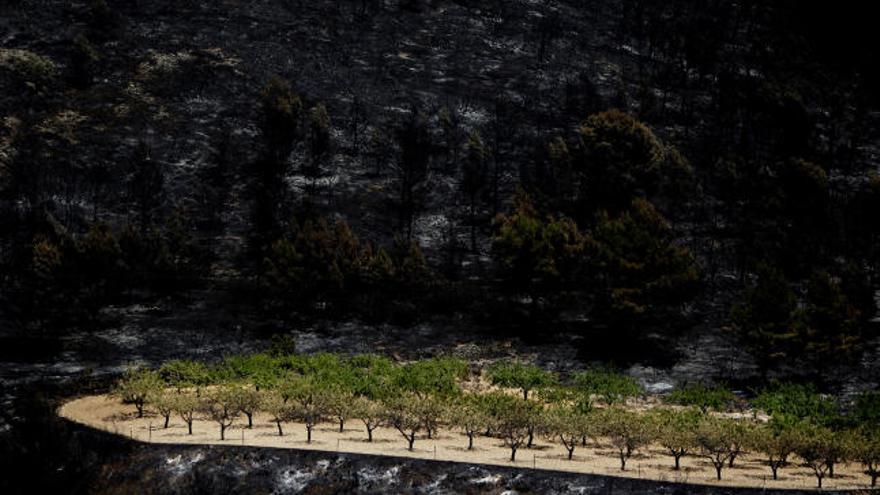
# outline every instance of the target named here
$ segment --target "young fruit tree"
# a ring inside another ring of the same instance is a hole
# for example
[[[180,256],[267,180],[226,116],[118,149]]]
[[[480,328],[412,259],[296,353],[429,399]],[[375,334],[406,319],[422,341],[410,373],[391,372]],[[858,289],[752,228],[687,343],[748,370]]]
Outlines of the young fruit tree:
[[[225,432],[239,415],[239,411],[235,397],[235,386],[227,385],[223,385],[208,394],[203,405],[206,416],[220,425],[220,439],[225,441]]]
[[[373,442],[373,431],[386,423],[387,415],[385,408],[379,403],[364,397],[356,397],[352,402],[352,417],[359,419],[364,425],[368,435],[367,442]]]
[[[173,411],[186,423],[188,430],[188,434],[192,436],[192,427],[196,414],[202,407],[200,399],[194,395],[184,392],[173,397]]]
[[[236,385],[230,389],[235,405],[238,409],[247,419],[247,428],[253,429],[253,416],[259,408],[261,404],[261,397],[259,392],[253,387],[249,385]]]
[[[680,470],[680,459],[697,448],[696,430],[700,419],[699,413],[693,410],[656,409],[650,413],[650,422],[654,429],[654,438],[674,460],[674,470]]]
[[[408,444],[408,450],[412,451],[417,434],[424,426],[423,418],[421,417],[418,405],[420,401],[416,394],[409,393],[400,395],[388,401],[386,409],[387,417],[387,423],[399,431],[401,435],[405,438]]]
[[[467,450],[473,450],[474,442],[474,437],[486,429],[489,424],[489,418],[479,396],[475,395],[466,395],[456,400],[449,408],[448,413],[448,421],[450,425],[461,430],[468,438],[468,445]]]
[[[553,373],[535,365],[516,362],[503,361],[492,364],[488,370],[488,376],[492,384],[503,387],[519,389],[521,391],[524,400],[528,400],[530,391],[543,387],[550,386],[556,382],[556,378]]]
[[[328,411],[331,416],[338,421],[340,433],[344,431],[345,422],[350,418],[355,417],[357,403],[355,400],[355,395],[346,387],[334,383],[327,391],[327,401]]]
[[[113,392],[117,396],[125,403],[132,404],[136,407],[138,418],[143,418],[144,407],[150,395],[162,389],[163,384],[157,373],[150,370],[142,369],[133,369],[126,372],[116,385]]]
[[[294,414],[294,404],[284,399],[281,394],[276,391],[262,391],[260,399],[261,404],[260,408],[268,414],[276,425],[279,437],[284,435],[282,424],[292,419]]]
[[[558,438],[567,452],[567,456],[568,460],[572,460],[574,451],[583,438],[589,435],[591,431],[592,423],[590,416],[582,413],[573,407],[567,406],[561,406],[548,411],[545,417],[548,436],[552,439]]]
[[[294,405],[293,412],[293,417],[305,424],[307,432],[307,443],[311,443],[314,426],[323,420],[328,410],[327,383],[308,377],[293,377],[283,385],[286,395]]]
[[[778,480],[778,470],[787,465],[788,459],[795,450],[798,444],[798,438],[796,427],[785,424],[776,424],[772,422],[753,429],[749,443],[751,449],[764,455],[767,464],[771,469],[773,480]]]
[[[718,481],[722,479],[722,470],[729,462],[733,449],[730,437],[730,427],[725,423],[732,421],[713,417],[704,417],[697,428],[696,435],[697,443],[703,456],[709,459],[715,468]]]
[[[177,394],[174,391],[170,392],[164,389],[158,389],[148,394],[147,403],[151,406],[163,417],[164,421],[163,429],[167,429],[169,426],[170,418],[174,411],[174,399]]]
[[[625,471],[627,461],[636,451],[650,443],[652,439],[651,430],[647,421],[640,415],[618,407],[614,407],[603,410],[600,421],[603,425],[603,433],[617,450],[621,464],[621,471]]]
[[[880,478],[880,428],[876,425],[870,426],[866,425],[852,433],[850,443],[853,460],[859,461],[865,469],[864,473],[868,475],[871,479],[871,486],[876,488],[878,478]]]
[[[803,461],[805,466],[810,468],[813,472],[817,480],[817,487],[822,488],[823,480],[829,473],[830,467],[828,459],[833,456],[838,449],[839,440],[831,430],[827,428],[808,424],[803,426],[800,431],[798,444],[795,450],[797,454]]]
[[[505,445],[511,449],[510,461],[515,462],[517,450],[526,444],[531,430],[533,410],[528,402],[500,393],[493,393],[490,399],[493,403],[492,428],[493,433],[502,440]]]

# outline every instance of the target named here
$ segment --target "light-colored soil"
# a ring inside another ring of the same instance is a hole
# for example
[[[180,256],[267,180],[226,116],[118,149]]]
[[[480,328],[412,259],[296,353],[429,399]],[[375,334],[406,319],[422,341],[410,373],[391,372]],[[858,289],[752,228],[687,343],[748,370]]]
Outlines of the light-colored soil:
[[[626,472],[621,472],[616,450],[608,445],[590,443],[588,447],[577,447],[573,461],[568,461],[563,446],[544,438],[537,438],[535,448],[518,450],[516,463],[509,462],[510,452],[498,439],[476,436],[474,450],[467,451],[467,436],[454,431],[442,430],[432,440],[422,437],[416,440],[413,452],[408,451],[403,437],[394,429],[380,428],[374,431],[374,440],[369,444],[364,426],[357,420],[348,421],[342,434],[338,430],[338,424],[324,423],[314,429],[312,443],[306,443],[306,427],[296,423],[283,423],[284,436],[279,436],[275,424],[265,415],[255,415],[253,429],[246,428],[246,418],[240,417],[226,433],[226,440],[221,442],[218,424],[200,417],[193,423],[193,434],[188,436],[186,425],[180,418],[172,416],[169,429],[162,428],[164,419],[153,412],[146,412],[144,418],[137,418],[133,406],[121,404],[118,399],[105,395],[84,397],[67,403],[60,409],[60,416],[88,426],[131,437],[136,440],[155,443],[241,445],[408,457],[584,473],[645,478],[666,481],[715,485],[778,488],[814,488],[816,480],[810,469],[793,463],[780,471],[779,480],[772,480],[770,470],[757,456],[745,455],[737,459],[735,468],[724,468],[722,481],[716,481],[714,469],[707,459],[699,457],[687,457],[682,460],[682,469],[677,472],[672,469],[673,459],[656,446],[641,451],[628,461]],[[869,479],[858,464],[835,466],[835,477],[824,481],[825,489],[868,489]]]

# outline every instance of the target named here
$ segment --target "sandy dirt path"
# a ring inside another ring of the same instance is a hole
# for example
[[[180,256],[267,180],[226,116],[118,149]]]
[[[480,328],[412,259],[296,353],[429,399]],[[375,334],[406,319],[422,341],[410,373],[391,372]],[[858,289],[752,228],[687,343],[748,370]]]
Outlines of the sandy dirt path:
[[[672,469],[673,460],[657,446],[644,449],[629,460],[626,472],[621,472],[616,450],[608,445],[590,443],[587,447],[577,447],[573,460],[567,460],[566,452],[561,445],[546,438],[537,438],[534,448],[518,450],[516,463],[509,462],[510,451],[497,439],[480,436],[475,438],[474,450],[467,451],[467,436],[454,431],[442,430],[432,439],[421,437],[415,443],[413,452],[408,451],[403,437],[394,429],[382,428],[375,430],[373,443],[368,442],[365,429],[358,419],[347,422],[343,432],[338,432],[338,424],[324,423],[314,429],[312,443],[306,443],[306,425],[291,422],[283,424],[284,435],[279,437],[276,425],[264,414],[255,415],[253,429],[246,428],[246,420],[242,415],[226,433],[226,440],[220,441],[219,425],[199,416],[193,425],[193,434],[188,436],[186,425],[179,417],[172,416],[168,429],[162,428],[164,419],[151,411],[145,412],[145,417],[137,418],[133,407],[107,395],[82,397],[64,404],[58,412],[61,416],[81,424],[126,436],[145,443],[243,445],[394,456],[564,471],[569,472],[634,477],[666,481],[726,486],[743,486],[777,488],[815,488],[816,480],[811,469],[794,464],[780,470],[779,480],[772,480],[770,469],[756,456],[746,454],[737,459],[735,468],[724,468],[722,481],[716,481],[714,469],[707,459],[699,457],[687,457],[682,460],[682,469],[677,472]],[[869,489],[869,479],[858,464],[835,466],[835,477],[824,481],[824,489]]]

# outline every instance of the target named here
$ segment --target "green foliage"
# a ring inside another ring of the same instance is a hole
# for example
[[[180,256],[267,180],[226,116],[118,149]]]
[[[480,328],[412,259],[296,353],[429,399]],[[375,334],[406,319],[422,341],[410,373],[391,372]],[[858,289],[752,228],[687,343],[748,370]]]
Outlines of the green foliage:
[[[646,419],[654,430],[653,435],[654,439],[664,448],[666,452],[674,458],[674,469],[679,471],[681,458],[696,449],[698,445],[696,434],[696,430],[702,416],[693,410],[653,409]]]
[[[545,428],[549,436],[553,438],[558,438],[568,453],[568,459],[572,460],[575,449],[582,439],[593,434],[595,429],[595,425],[590,415],[586,414],[574,407],[568,406],[551,408],[545,415]]]
[[[178,391],[185,388],[194,387],[203,387],[207,385],[211,382],[211,375],[206,365],[202,362],[184,359],[179,359],[166,362],[158,369],[159,375],[165,383],[178,389]]]
[[[813,386],[788,383],[778,383],[773,386],[762,390],[752,402],[753,406],[764,411],[772,417],[773,421],[783,424],[792,424],[804,421],[824,426],[831,426],[840,423],[840,416],[839,407],[834,399],[818,394]]]
[[[811,424],[802,423],[799,440],[795,450],[798,456],[803,460],[804,464],[812,470],[817,480],[817,487],[821,489],[823,480],[833,468],[834,460],[838,459],[843,439],[827,428]]]
[[[598,420],[601,425],[601,431],[603,435],[609,438],[612,445],[617,449],[622,471],[626,470],[626,462],[635,452],[651,442],[653,433],[649,423],[639,415],[619,407],[611,407],[601,411]]]
[[[518,197],[514,212],[509,215],[500,215],[497,220],[497,232],[493,240],[493,251],[499,264],[504,278],[516,289],[525,292],[534,297],[543,290],[577,282],[586,241],[573,221],[563,218],[545,217],[539,214],[528,197],[522,194]]]
[[[406,364],[396,370],[393,380],[394,389],[406,393],[411,393],[421,398],[425,398],[430,395],[445,396],[455,395],[460,391],[458,382],[467,375],[468,369],[467,364],[459,359],[442,357],[417,361]]]
[[[114,395],[118,396],[125,403],[133,404],[136,408],[138,418],[143,417],[144,408],[145,404],[150,396],[162,388],[163,384],[160,378],[156,372],[145,369],[129,369],[116,384],[113,390]]]
[[[735,401],[736,397],[728,388],[720,385],[711,386],[700,383],[688,384],[678,387],[674,390],[666,397],[666,401],[671,404],[686,406],[696,406],[704,415],[711,410],[723,412],[729,409],[731,404]]]
[[[487,429],[491,424],[490,417],[484,403],[479,395],[464,394],[452,402],[447,412],[447,419],[450,425],[461,430],[468,438],[468,450],[472,450],[474,437],[481,432]]]
[[[239,415],[240,411],[238,405],[237,396],[239,387],[235,385],[225,384],[209,391],[202,404],[203,413],[211,420],[216,422],[220,427],[220,439],[225,441],[225,432]]]
[[[579,158],[574,169],[580,174],[581,202],[587,213],[583,218],[589,218],[590,212],[602,209],[618,211],[626,207],[634,198],[655,193],[660,186],[665,186],[675,177],[690,175],[690,167],[677,151],[664,145],[649,128],[629,115],[619,110],[609,110],[589,117],[579,129]]]
[[[604,289],[599,295],[601,309],[610,317],[628,326],[647,318],[664,316],[663,310],[677,308],[694,294],[700,277],[696,261],[690,252],[676,243],[674,234],[667,222],[651,203],[643,199],[634,199],[628,210],[613,218],[604,212],[600,213],[590,239],[591,256],[597,276],[601,279]]]
[[[51,86],[57,75],[57,70],[53,61],[47,58],[26,50],[2,48],[0,52],[0,89],[9,94],[15,94],[35,96],[43,96]]]
[[[642,393],[642,389],[633,378],[619,373],[609,368],[591,368],[584,371],[573,373],[571,378],[572,384],[585,394],[598,396],[605,405],[617,405],[625,402],[627,398],[636,396]]]
[[[530,437],[534,432],[536,413],[534,402],[526,401],[501,393],[494,392],[484,396],[483,400],[491,419],[491,428],[494,434],[501,439],[506,446],[511,449],[511,462],[515,462],[517,450],[527,444]]]
[[[555,374],[536,365],[510,361],[499,361],[492,364],[488,369],[488,377],[492,384],[503,387],[519,389],[522,393],[525,400],[528,400],[529,392],[538,389],[552,385],[556,382]]]
[[[800,440],[800,425],[771,425],[762,426],[753,430],[749,443],[750,448],[764,455],[772,472],[773,480],[778,479],[778,470],[786,465],[790,456],[798,447]]]
[[[732,426],[732,420],[718,418],[710,416],[706,416],[701,419],[696,431],[696,440],[702,455],[712,463],[716,470],[717,479],[721,481],[722,471],[738,453],[738,448]]]

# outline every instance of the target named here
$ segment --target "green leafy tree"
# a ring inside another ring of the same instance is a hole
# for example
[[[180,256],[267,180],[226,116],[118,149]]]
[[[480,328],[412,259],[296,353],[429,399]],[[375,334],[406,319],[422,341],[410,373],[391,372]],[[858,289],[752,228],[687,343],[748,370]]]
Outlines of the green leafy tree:
[[[163,381],[176,389],[180,393],[183,389],[192,387],[201,388],[209,384],[210,380],[210,372],[203,362],[181,359],[166,362],[160,366],[158,372]]]
[[[571,406],[554,407],[549,410],[546,416],[547,426],[547,430],[551,438],[558,438],[567,452],[568,460],[572,460],[575,449],[585,436],[587,436],[591,433],[593,426],[592,420],[589,415],[583,413],[576,408]]]
[[[696,431],[696,437],[702,456],[708,458],[716,470],[716,475],[718,480],[722,480],[722,471],[729,463],[734,453],[735,448],[732,441],[731,434],[731,430],[728,424],[729,420],[721,419],[709,416],[702,419]]]
[[[254,387],[248,384],[240,385],[236,384],[230,390],[235,405],[238,409],[247,419],[247,428],[253,429],[253,416],[259,409],[261,405],[261,396],[258,390]]]
[[[624,403],[628,398],[636,396],[642,393],[642,389],[633,378],[619,373],[609,368],[600,368],[596,367],[583,371],[573,373],[571,379],[574,386],[585,394],[598,396],[604,404],[610,406]]]
[[[696,432],[701,416],[692,410],[657,409],[652,411],[648,419],[654,429],[654,437],[656,442],[661,445],[667,454],[674,458],[674,470],[680,470],[680,462],[683,457],[691,453],[698,448]]]
[[[353,412],[352,416],[360,420],[364,425],[368,435],[367,442],[373,442],[373,433],[376,428],[386,425],[388,415],[384,406],[380,403],[362,396],[357,396],[353,401]]]
[[[202,409],[202,401],[197,397],[195,395],[184,392],[176,394],[173,398],[173,411],[180,416],[187,426],[188,434],[192,436],[192,428],[197,412]]]
[[[732,391],[723,386],[717,385],[712,386],[700,383],[687,384],[673,390],[666,399],[667,403],[685,406],[693,406],[698,408],[702,414],[706,414],[711,410],[723,412],[729,409],[730,405],[734,402],[736,398]]]
[[[133,404],[136,408],[138,418],[142,418],[145,405],[150,396],[163,387],[162,382],[157,373],[151,370],[143,369],[132,369],[125,372],[123,376],[116,384],[114,388],[114,394],[122,399],[123,403]]]
[[[231,385],[224,385],[212,390],[206,395],[203,405],[203,411],[207,417],[218,424],[220,428],[220,439],[225,441],[225,432],[233,423],[240,413],[236,401],[236,387]]]
[[[314,376],[298,377],[294,376],[287,379],[282,386],[285,395],[294,405],[292,416],[305,424],[307,433],[307,443],[311,443],[313,429],[315,425],[321,422],[328,412],[328,394],[326,382],[319,381]]]
[[[499,361],[491,365],[488,369],[488,376],[491,383],[498,386],[517,389],[522,393],[524,401],[529,399],[529,392],[540,388],[547,387],[556,383],[556,378],[555,374],[536,365],[511,361]]]
[[[618,211],[626,208],[634,198],[654,194],[674,178],[684,175],[690,175],[690,165],[673,149],[663,144],[649,128],[629,115],[619,110],[611,110],[590,116],[578,130],[579,146],[575,170],[578,174],[582,210],[586,213],[582,218],[588,219],[592,212],[602,209]]]
[[[387,423],[393,427],[404,437],[407,442],[409,451],[412,451],[418,432],[424,428],[424,423],[419,406],[419,397],[414,394],[403,394],[388,401],[386,405]]]
[[[852,459],[861,463],[864,468],[864,472],[871,478],[871,487],[876,487],[878,478],[880,478],[880,428],[876,423],[873,425],[866,425],[854,431],[850,439],[849,447]]]
[[[591,234],[589,244],[595,273],[599,280],[598,300],[600,313],[631,328],[638,322],[656,320],[670,310],[678,308],[694,294],[699,282],[699,271],[693,255],[685,248],[677,244],[672,230],[666,220],[646,199],[634,199],[629,208],[614,218],[602,211],[598,216],[596,224]]]
[[[294,418],[295,407],[293,403],[285,399],[280,392],[273,390],[265,390],[260,392],[261,402],[261,409],[268,413],[273,421],[276,425],[279,436],[283,436],[283,423],[289,421]]]
[[[752,449],[763,454],[770,469],[774,480],[778,480],[778,470],[788,464],[789,457],[796,450],[800,438],[797,425],[779,425],[769,424],[753,430],[750,445]]]
[[[585,247],[585,239],[574,222],[568,219],[540,215],[528,196],[520,194],[513,212],[508,215],[501,215],[496,219],[497,230],[493,240],[493,252],[505,281],[513,290],[528,295],[534,304],[541,294],[548,294],[578,281]]]
[[[637,451],[652,442],[652,432],[648,422],[639,415],[619,407],[612,407],[602,411],[600,421],[602,425],[603,435],[609,438],[610,442],[617,450],[621,465],[621,471],[625,471],[628,459]]]
[[[163,427],[165,429],[169,428],[170,418],[174,411],[176,394],[171,393],[162,387],[153,391],[147,396],[147,404],[154,408],[164,420]]]
[[[533,434],[534,403],[522,400],[500,393],[492,393],[486,398],[490,408],[490,415],[492,422],[491,430],[511,451],[510,461],[515,462],[517,450],[527,444],[530,434]]]
[[[812,470],[817,480],[817,488],[822,488],[823,481],[834,465],[828,462],[829,458],[835,457],[839,449],[840,439],[828,428],[804,423],[795,452],[803,461],[805,466]]]
[[[447,418],[450,425],[461,430],[468,438],[468,445],[467,450],[472,450],[474,445],[474,437],[489,426],[490,420],[480,396],[467,394],[462,396],[453,402],[449,409]]]

